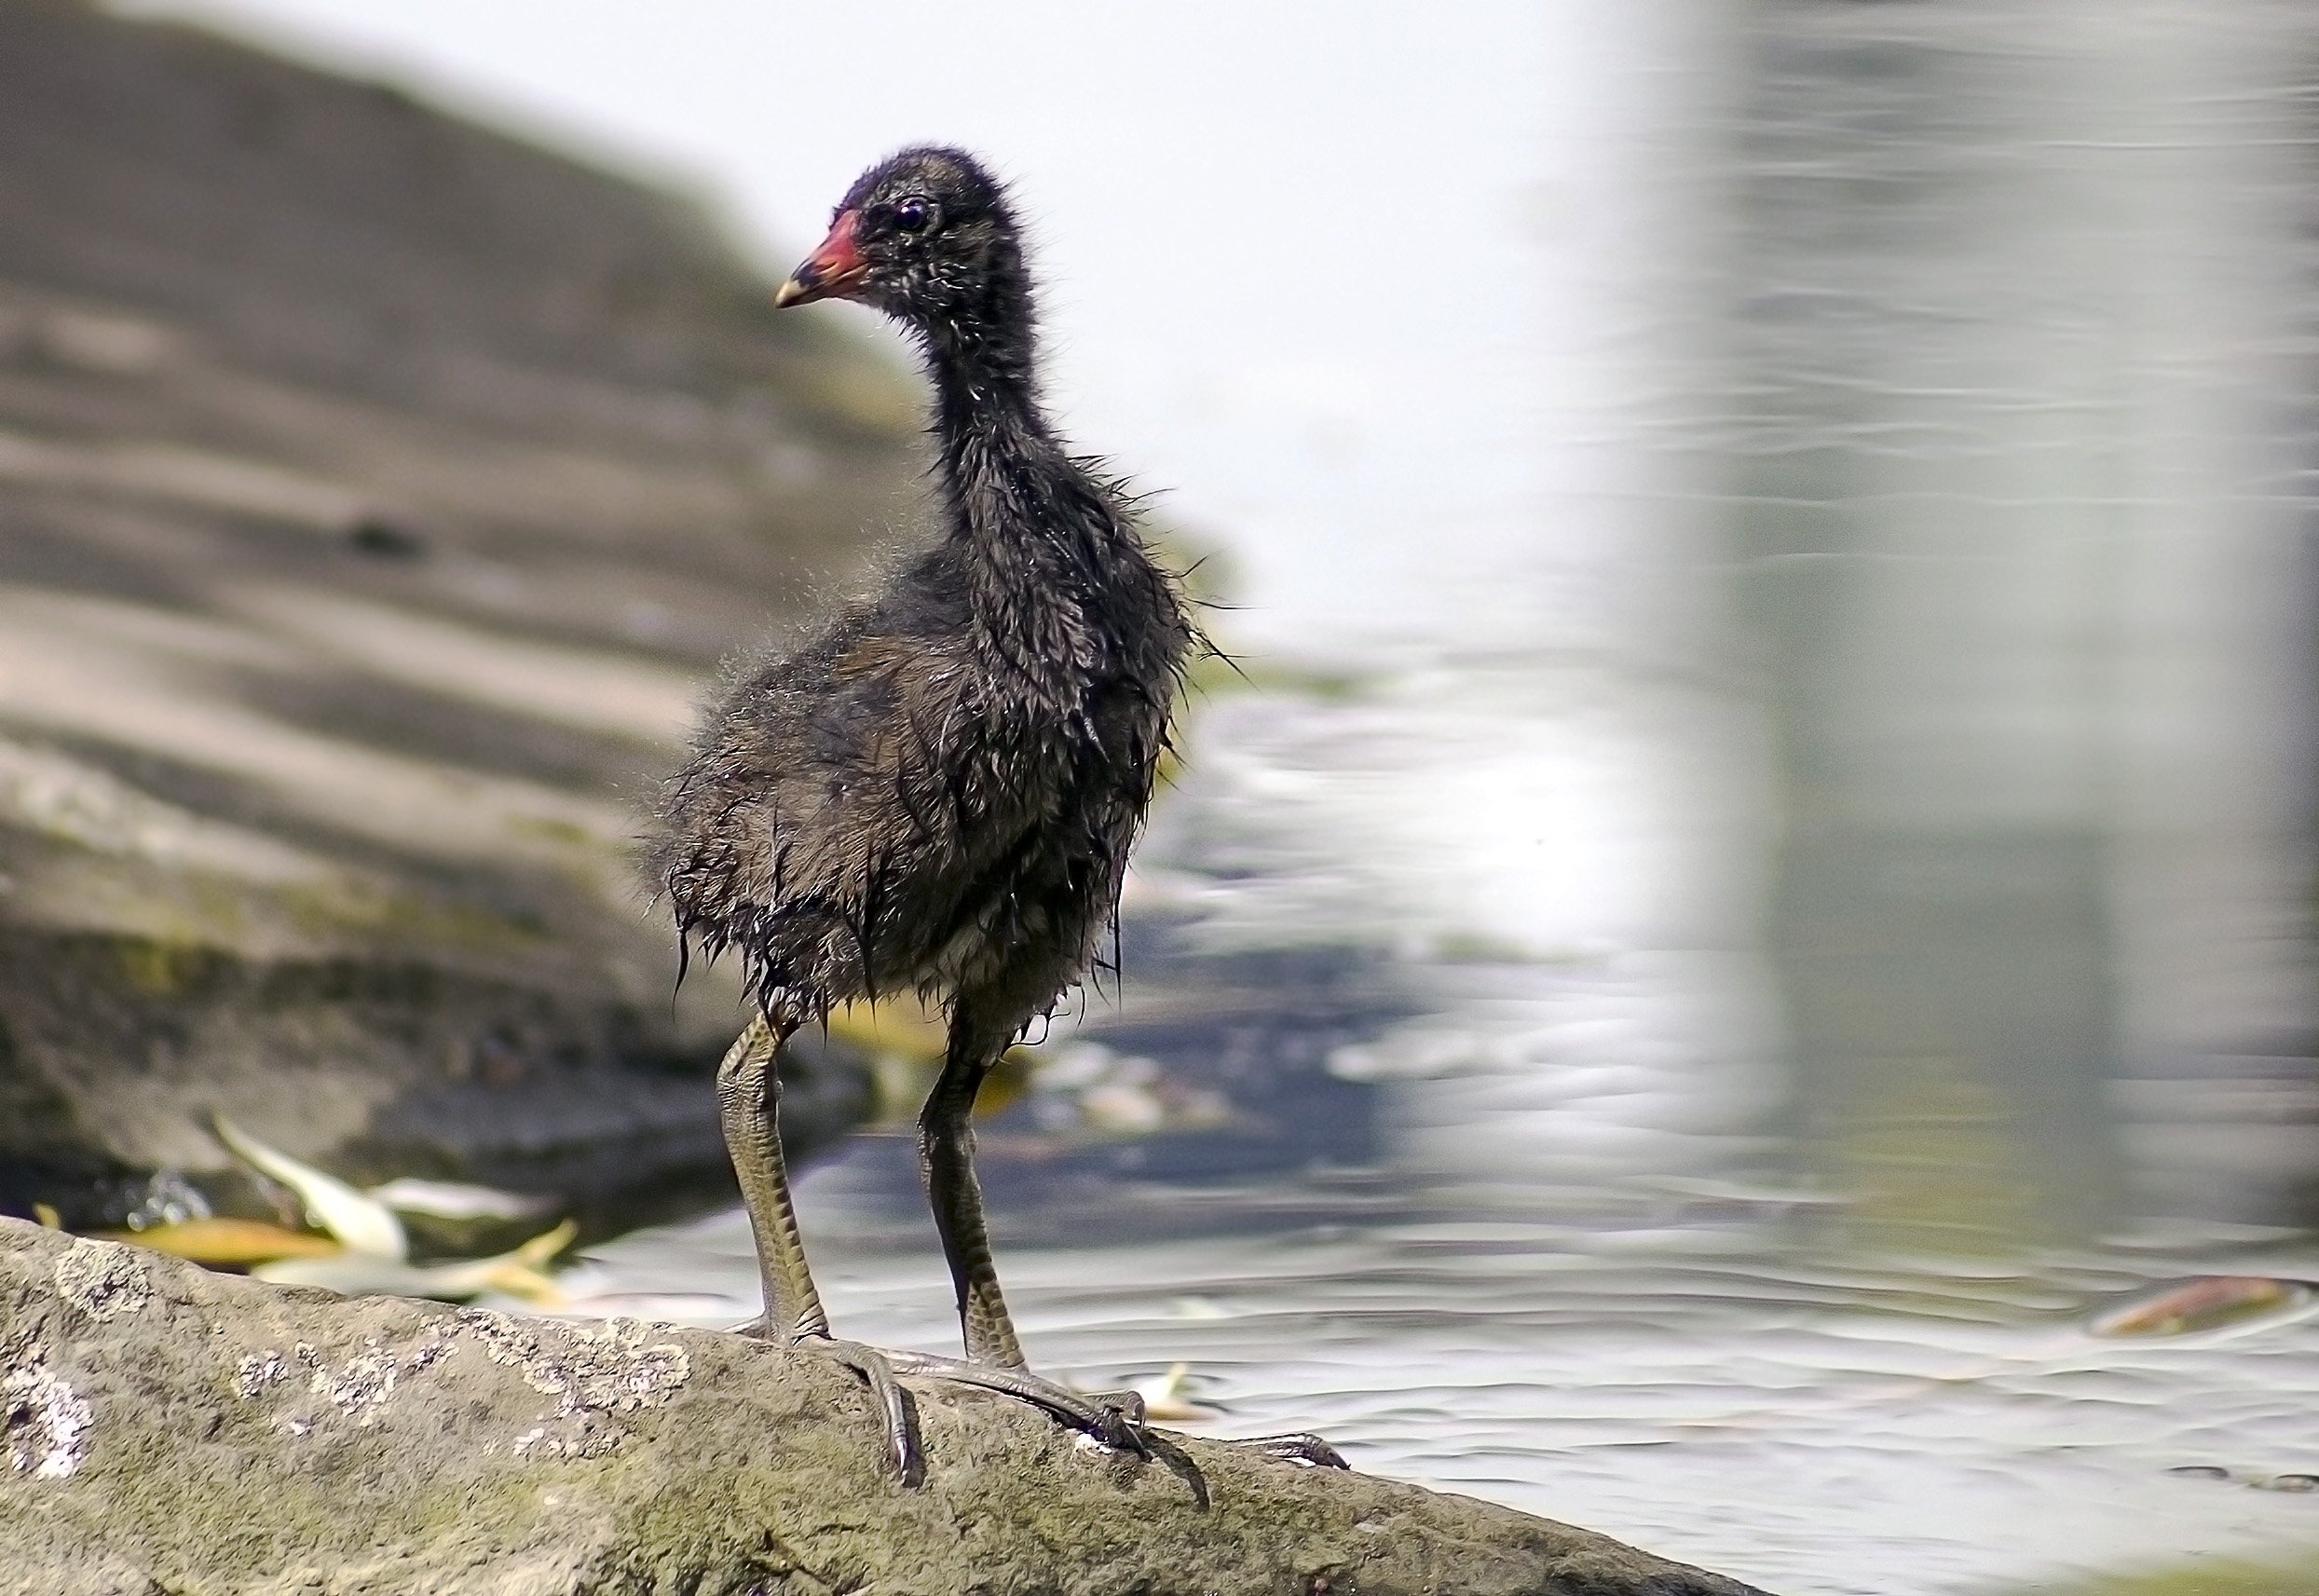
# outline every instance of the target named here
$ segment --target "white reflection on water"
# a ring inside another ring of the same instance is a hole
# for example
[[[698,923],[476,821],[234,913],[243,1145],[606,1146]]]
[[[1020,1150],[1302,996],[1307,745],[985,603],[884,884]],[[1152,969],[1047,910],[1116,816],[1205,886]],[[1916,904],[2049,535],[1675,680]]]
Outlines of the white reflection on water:
[[[1219,952],[1321,938],[1389,947],[1426,1014],[1335,1055],[1338,1075],[1391,1084],[1390,1132],[1398,1167],[1462,1185],[1494,1179],[1580,1182],[1617,1171],[1694,1167],[1698,1158],[1653,1146],[1655,1137],[1732,1133],[1776,1094],[1773,1022],[1753,921],[1767,822],[1747,707],[1685,685],[1638,679],[1603,659],[1443,656],[1332,703],[1275,694],[1216,704],[1195,738],[1193,788],[1156,828],[1146,861],[1192,860],[1209,874],[1206,888],[1168,880],[1198,915],[1189,940]]]

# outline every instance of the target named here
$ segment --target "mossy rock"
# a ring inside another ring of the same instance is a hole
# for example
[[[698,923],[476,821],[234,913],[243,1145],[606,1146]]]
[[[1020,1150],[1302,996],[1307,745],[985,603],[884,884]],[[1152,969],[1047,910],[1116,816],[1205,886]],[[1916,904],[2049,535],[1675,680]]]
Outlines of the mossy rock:
[[[1276,1462],[1224,1443],[1170,1436],[1170,1464],[1108,1452],[1012,1401],[913,1381],[928,1477],[915,1489],[890,1478],[867,1393],[834,1363],[733,1336],[626,1320],[580,1325],[388,1300],[350,1301],[207,1274],[157,1256],[0,1220],[0,1391],[7,1392],[9,1463],[0,1474],[0,1585],[71,1596],[86,1591],[580,1596],[726,1593],[1256,1593],[1289,1596],[1524,1592],[1544,1596],[1748,1596],[1751,1588],[1562,1523],[1366,1476]]]

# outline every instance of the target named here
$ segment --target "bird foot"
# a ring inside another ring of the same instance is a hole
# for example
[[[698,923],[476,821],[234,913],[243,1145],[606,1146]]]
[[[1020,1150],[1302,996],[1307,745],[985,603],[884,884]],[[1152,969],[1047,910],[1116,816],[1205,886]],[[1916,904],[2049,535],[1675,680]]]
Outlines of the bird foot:
[[[1005,1395],[1046,1412],[1051,1417],[1112,1449],[1150,1459],[1155,1454],[1145,1423],[1145,1398],[1134,1389],[1084,1394],[1020,1369],[989,1366],[932,1354],[879,1348],[818,1332],[783,1333],[760,1318],[738,1328],[738,1333],[837,1362],[865,1381],[880,1413],[887,1464],[905,1486],[918,1486],[924,1478],[924,1457],[914,1412],[901,1385],[900,1376],[942,1380]],[[1275,1460],[1342,1469],[1350,1467],[1344,1456],[1318,1435],[1300,1432],[1226,1440],[1226,1444],[1251,1448]]]
[[[759,1318],[737,1328],[737,1333],[836,1361],[866,1382],[881,1414],[888,1465],[903,1484],[914,1486],[923,1481],[924,1458],[914,1413],[900,1385],[899,1376],[936,1379],[998,1392],[1044,1410],[1054,1418],[1112,1449],[1148,1458],[1153,1454],[1143,1431],[1143,1399],[1133,1391],[1085,1395],[1017,1369],[991,1367],[931,1354],[879,1348],[814,1332],[784,1332]]]
[[[911,1375],[945,1380],[999,1393],[1044,1410],[1052,1417],[1116,1451],[1125,1451],[1148,1459],[1153,1455],[1144,1428],[1144,1400],[1134,1391],[1084,1394],[1020,1369],[999,1367],[922,1353],[889,1353],[896,1370]]]
[[[760,1317],[737,1328],[736,1333],[782,1345],[790,1350],[829,1358],[855,1374],[866,1384],[880,1414],[887,1464],[904,1485],[914,1486],[923,1481],[924,1461],[915,1416],[896,1377],[894,1358],[880,1348],[830,1336],[825,1332],[783,1332]]]
[[[1275,1460],[1299,1463],[1314,1466],[1349,1470],[1350,1465],[1341,1453],[1320,1436],[1307,1431],[1227,1439],[1226,1444],[1252,1448]]]

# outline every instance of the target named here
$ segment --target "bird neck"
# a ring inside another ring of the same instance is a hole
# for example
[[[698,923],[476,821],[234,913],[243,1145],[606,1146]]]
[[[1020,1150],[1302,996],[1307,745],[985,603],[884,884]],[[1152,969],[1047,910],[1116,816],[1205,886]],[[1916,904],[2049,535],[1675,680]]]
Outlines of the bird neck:
[[[972,407],[1016,399],[1031,409],[1036,361],[1035,291],[1016,242],[1008,235],[995,240],[980,274],[967,282],[948,286],[914,303],[907,321],[924,355],[947,416],[955,404]]]
[[[950,360],[933,350],[940,476],[948,504],[950,539],[962,553],[968,600],[987,647],[1026,676],[1039,679],[1066,659],[1086,664],[1101,652],[1096,638],[1106,607],[1102,599],[1122,558],[1119,525],[1102,491],[1070,457],[1042,411],[1027,350],[1001,349],[999,359],[976,358],[993,346],[969,346]]]
[[[1007,464],[1025,465],[1047,454],[1060,455],[1038,396],[1029,362],[937,359],[932,362],[935,398],[935,430],[944,464],[963,487],[966,479]]]
[[[950,512],[950,534],[985,556],[1088,553],[1088,500],[1084,475],[1071,462],[1039,402],[1027,334],[1018,340],[973,337],[930,348],[940,469]]]
[[[986,286],[984,301],[962,307],[916,329],[936,394],[938,432],[947,448],[977,433],[1002,430],[1042,434],[1049,432],[1037,399],[1035,337],[1028,292],[996,282]]]

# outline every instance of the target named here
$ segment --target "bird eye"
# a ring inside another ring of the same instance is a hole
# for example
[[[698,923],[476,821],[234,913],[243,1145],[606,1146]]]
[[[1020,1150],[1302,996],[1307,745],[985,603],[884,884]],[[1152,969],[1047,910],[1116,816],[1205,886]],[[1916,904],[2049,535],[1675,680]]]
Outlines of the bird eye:
[[[902,199],[894,205],[893,214],[895,226],[901,231],[914,233],[924,228],[931,217],[931,208],[926,200],[920,198],[912,197]]]

